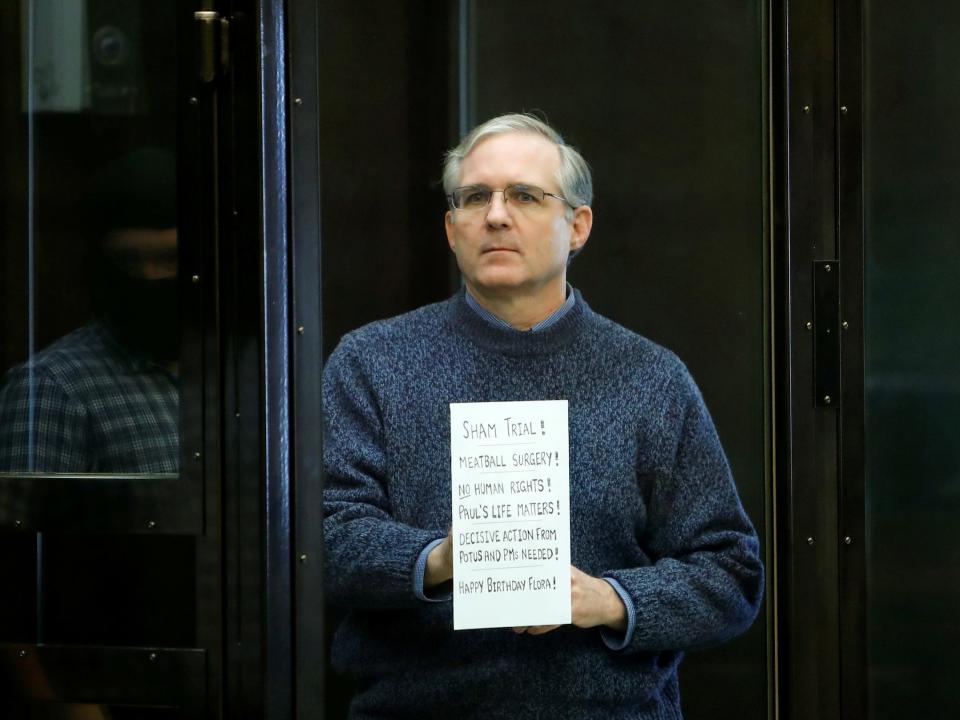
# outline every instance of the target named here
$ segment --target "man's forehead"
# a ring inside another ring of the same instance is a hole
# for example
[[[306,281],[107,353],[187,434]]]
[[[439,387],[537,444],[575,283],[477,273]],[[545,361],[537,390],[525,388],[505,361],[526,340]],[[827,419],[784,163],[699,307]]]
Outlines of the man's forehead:
[[[559,147],[548,139],[538,134],[513,132],[494,135],[481,140],[464,158],[461,164],[461,183],[471,184],[495,181],[522,182],[545,182],[553,179],[560,165]]]
[[[158,229],[138,228],[121,228],[109,232],[104,240],[104,248],[110,252],[136,253],[142,255],[150,255],[163,253],[171,250],[175,250],[177,245],[177,228]]]

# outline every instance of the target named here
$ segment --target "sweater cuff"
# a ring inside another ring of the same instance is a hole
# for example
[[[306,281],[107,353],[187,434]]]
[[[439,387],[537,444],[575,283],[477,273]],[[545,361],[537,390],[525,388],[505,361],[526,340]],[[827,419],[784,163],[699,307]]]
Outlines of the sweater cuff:
[[[635,605],[623,586],[617,580],[607,577],[601,578],[610,584],[620,597],[626,609],[627,615],[627,626],[623,636],[617,631],[601,625],[600,631],[601,637],[608,648],[615,651],[624,649],[629,645],[632,639],[636,625],[636,610]]]
[[[413,591],[415,596],[422,601],[431,602],[442,602],[449,601],[452,596],[452,588],[447,592],[445,583],[432,590],[436,591],[443,587],[445,591],[428,596],[424,583],[427,559],[431,551],[443,542],[445,538],[439,538],[428,544],[421,552],[416,561],[413,579]]]

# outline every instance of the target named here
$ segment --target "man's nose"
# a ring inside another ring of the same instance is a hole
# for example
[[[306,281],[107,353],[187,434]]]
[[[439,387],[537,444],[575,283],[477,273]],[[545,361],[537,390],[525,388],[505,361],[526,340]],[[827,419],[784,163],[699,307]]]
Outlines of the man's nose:
[[[486,213],[486,221],[488,225],[497,226],[502,226],[510,224],[513,221],[507,206],[504,193],[501,191],[496,191],[492,193]]]

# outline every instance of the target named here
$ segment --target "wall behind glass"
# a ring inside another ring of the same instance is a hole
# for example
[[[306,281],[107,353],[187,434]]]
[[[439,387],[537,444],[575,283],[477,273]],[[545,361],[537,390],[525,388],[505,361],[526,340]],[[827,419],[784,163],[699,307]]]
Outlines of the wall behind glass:
[[[762,3],[751,0],[710,4],[668,1],[587,3],[559,0],[545,13],[543,4],[488,0],[474,4],[475,114],[478,121],[508,111],[538,112],[563,131],[568,142],[580,148],[595,172],[594,228],[585,251],[571,265],[570,279],[595,310],[679,353],[700,385],[730,459],[744,504],[764,540],[764,418],[767,395],[764,365],[765,327],[764,116]],[[684,710],[691,717],[766,718],[766,651],[763,615],[745,636],[724,647],[687,657],[680,674]]]
[[[960,50],[956,42],[960,7],[928,0],[908,5],[887,0],[866,2],[865,185],[865,386],[870,718],[880,719],[906,717],[953,718],[960,703],[957,606],[960,601],[960,539],[956,531],[960,508],[960,329],[960,205],[960,149],[955,136],[960,121]]]
[[[455,108],[448,95],[451,75],[456,74],[450,58],[449,3],[423,3],[326,0],[319,4],[320,52],[320,110],[319,115],[321,184],[324,352],[329,354],[344,333],[370,321],[394,315],[446,297],[451,289],[450,256],[443,230],[444,197],[439,182],[442,156],[450,141],[449,130]]]
[[[450,56],[452,26],[448,15],[454,3],[369,0],[325,0],[319,3],[319,123],[321,191],[322,313],[324,355],[330,354],[343,334],[366,323],[405,312],[421,305],[446,298],[452,290],[450,254],[442,228],[446,205],[439,182],[442,156],[453,139],[450,128],[455,126],[456,105],[449,88],[456,72]],[[325,686],[325,708],[328,718],[346,717],[354,686],[353,679],[334,672],[328,662]],[[343,608],[328,608],[327,617],[328,642],[344,614]]]

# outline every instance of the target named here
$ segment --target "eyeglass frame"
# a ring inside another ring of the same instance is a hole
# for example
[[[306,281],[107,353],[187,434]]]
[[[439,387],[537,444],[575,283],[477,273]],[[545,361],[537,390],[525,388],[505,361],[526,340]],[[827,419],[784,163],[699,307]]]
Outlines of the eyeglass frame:
[[[545,190],[537,186],[524,183],[512,183],[501,189],[492,189],[480,184],[461,186],[454,188],[452,192],[446,195],[447,200],[452,210],[459,210],[463,211],[478,210],[488,208],[492,202],[493,193],[501,192],[505,205],[507,198],[505,192],[513,188],[523,188],[527,190],[536,190],[540,192],[545,196],[550,196],[560,200],[574,210],[578,207],[562,196]],[[489,191],[490,195],[488,200],[484,205],[472,208],[457,207],[454,201],[454,194],[462,190],[471,189],[474,188]],[[523,207],[521,204],[516,207]]]

